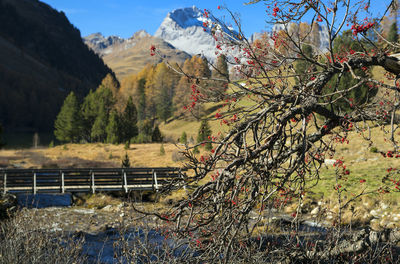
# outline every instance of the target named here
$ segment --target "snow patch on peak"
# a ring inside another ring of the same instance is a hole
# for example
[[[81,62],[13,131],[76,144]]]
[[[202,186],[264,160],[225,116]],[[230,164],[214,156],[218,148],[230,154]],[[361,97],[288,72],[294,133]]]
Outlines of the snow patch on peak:
[[[175,47],[192,55],[202,55],[210,61],[214,61],[217,56],[216,42],[210,31],[210,27],[206,29],[203,27],[204,23],[211,25],[215,22],[211,17],[205,17],[203,12],[195,6],[185,8],[177,9],[169,13],[168,14],[156,32],[154,36],[162,39]]]
[[[196,6],[192,6],[194,7],[180,9],[176,9],[168,14],[167,16],[181,27],[184,28],[194,26],[202,26],[202,25],[204,21],[203,14]]]

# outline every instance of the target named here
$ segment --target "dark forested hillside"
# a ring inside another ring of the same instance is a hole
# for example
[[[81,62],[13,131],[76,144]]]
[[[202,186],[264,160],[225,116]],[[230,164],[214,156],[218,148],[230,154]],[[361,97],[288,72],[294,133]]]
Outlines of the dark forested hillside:
[[[111,71],[98,56],[87,47],[82,41],[79,30],[70,23],[63,12],[58,12],[46,4],[36,0],[0,0],[0,121],[7,131],[52,131],[54,120],[66,96],[72,91],[80,98],[99,85],[104,77]]]

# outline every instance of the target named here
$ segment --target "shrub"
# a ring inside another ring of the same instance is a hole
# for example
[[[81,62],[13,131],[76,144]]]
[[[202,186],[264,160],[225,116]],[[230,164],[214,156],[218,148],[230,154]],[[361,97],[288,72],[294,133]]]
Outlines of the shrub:
[[[179,142],[183,144],[187,144],[187,135],[185,131],[184,131],[181,136]]]
[[[124,147],[125,150],[128,150],[130,146],[130,141],[126,141]]]
[[[36,223],[34,223],[28,218],[21,213],[9,220],[0,223],[0,263],[85,263],[87,260],[83,253],[83,239],[58,232],[49,231],[38,228]]]
[[[131,166],[129,157],[127,153],[126,153],[122,161],[121,167],[122,166],[124,168],[129,168]]]
[[[160,155],[163,155],[161,156],[165,155],[165,151],[164,146],[165,145],[161,144],[160,149]]]
[[[378,151],[377,147],[374,146],[370,148],[370,152],[373,153],[377,153]]]

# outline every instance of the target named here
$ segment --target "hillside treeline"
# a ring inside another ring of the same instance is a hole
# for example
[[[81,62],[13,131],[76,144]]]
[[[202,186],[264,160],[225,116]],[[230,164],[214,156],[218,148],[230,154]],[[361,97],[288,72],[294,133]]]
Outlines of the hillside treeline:
[[[203,117],[204,113],[202,108],[196,102],[202,98],[213,96],[214,97],[220,96],[226,88],[223,79],[229,78],[227,65],[224,57],[219,58],[214,68],[210,71],[210,64],[203,58],[194,56],[182,65],[174,64],[168,67],[164,62],[156,65],[147,65],[142,71],[123,80],[121,86],[112,75],[108,75],[97,89],[88,93],[81,103],[73,92],[65,99],[64,104],[55,122],[55,136],[62,142],[104,142],[111,143],[134,142],[138,143],[162,141],[162,136],[158,128],[159,122],[167,122],[172,118],[190,116],[190,112],[197,118]],[[194,80],[190,80],[189,76],[195,76]],[[211,76],[215,80],[210,80]]]
[[[94,91],[90,91],[81,103],[72,91],[67,97],[54,123],[55,128],[54,133],[57,139],[63,142],[73,142],[77,143],[96,142],[116,143],[131,142],[157,142],[162,141],[161,133],[158,128],[146,120],[138,120],[138,115],[136,107],[131,97],[129,97],[122,108],[119,106],[117,98],[119,87],[118,81],[111,75],[107,75],[100,86]]]
[[[193,117],[200,118],[204,115],[203,108],[196,102],[205,97],[214,97],[221,96],[226,87],[224,80],[228,77],[228,69],[225,57],[221,56],[218,60],[214,68],[203,58],[194,55],[192,58],[186,60],[183,65],[173,64],[169,67],[164,63],[160,63],[157,65],[148,65],[139,73],[125,78],[121,83],[120,96],[126,100],[130,95],[137,103],[139,120],[149,119],[153,120],[156,119],[160,121],[167,122],[169,118],[176,117]],[[211,77],[218,80],[209,80]],[[189,76],[195,78],[190,80]],[[190,112],[188,108],[192,108]]]

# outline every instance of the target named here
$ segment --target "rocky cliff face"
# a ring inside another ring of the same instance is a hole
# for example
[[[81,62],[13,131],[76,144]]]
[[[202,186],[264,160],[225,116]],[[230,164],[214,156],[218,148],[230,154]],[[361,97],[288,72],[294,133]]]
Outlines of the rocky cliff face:
[[[100,33],[94,33],[84,38],[84,42],[96,53],[102,55],[100,54],[106,53],[108,53],[104,51],[106,50],[111,46],[120,44],[124,42],[125,40],[117,36],[110,36],[106,38]]]
[[[118,36],[111,36],[105,37],[100,33],[95,33],[85,37],[83,39],[86,45],[92,49],[96,53],[102,56],[116,52],[120,52],[120,51],[129,49],[135,46],[137,42],[146,37],[152,36],[144,30],[140,30],[132,35],[132,37],[125,39]]]
[[[328,52],[327,51],[329,47],[329,37],[328,28],[324,25],[314,24],[319,26],[316,28],[317,34],[317,39],[313,39],[313,33],[310,27],[312,27],[311,26],[305,23],[303,28],[305,28],[304,32],[302,32],[301,27],[299,30],[299,25],[295,23],[291,23],[289,24],[275,24],[272,29],[272,32],[277,32],[282,30],[287,31],[295,36],[298,34],[309,35],[306,38],[307,41],[317,47],[318,47],[320,53]]]

